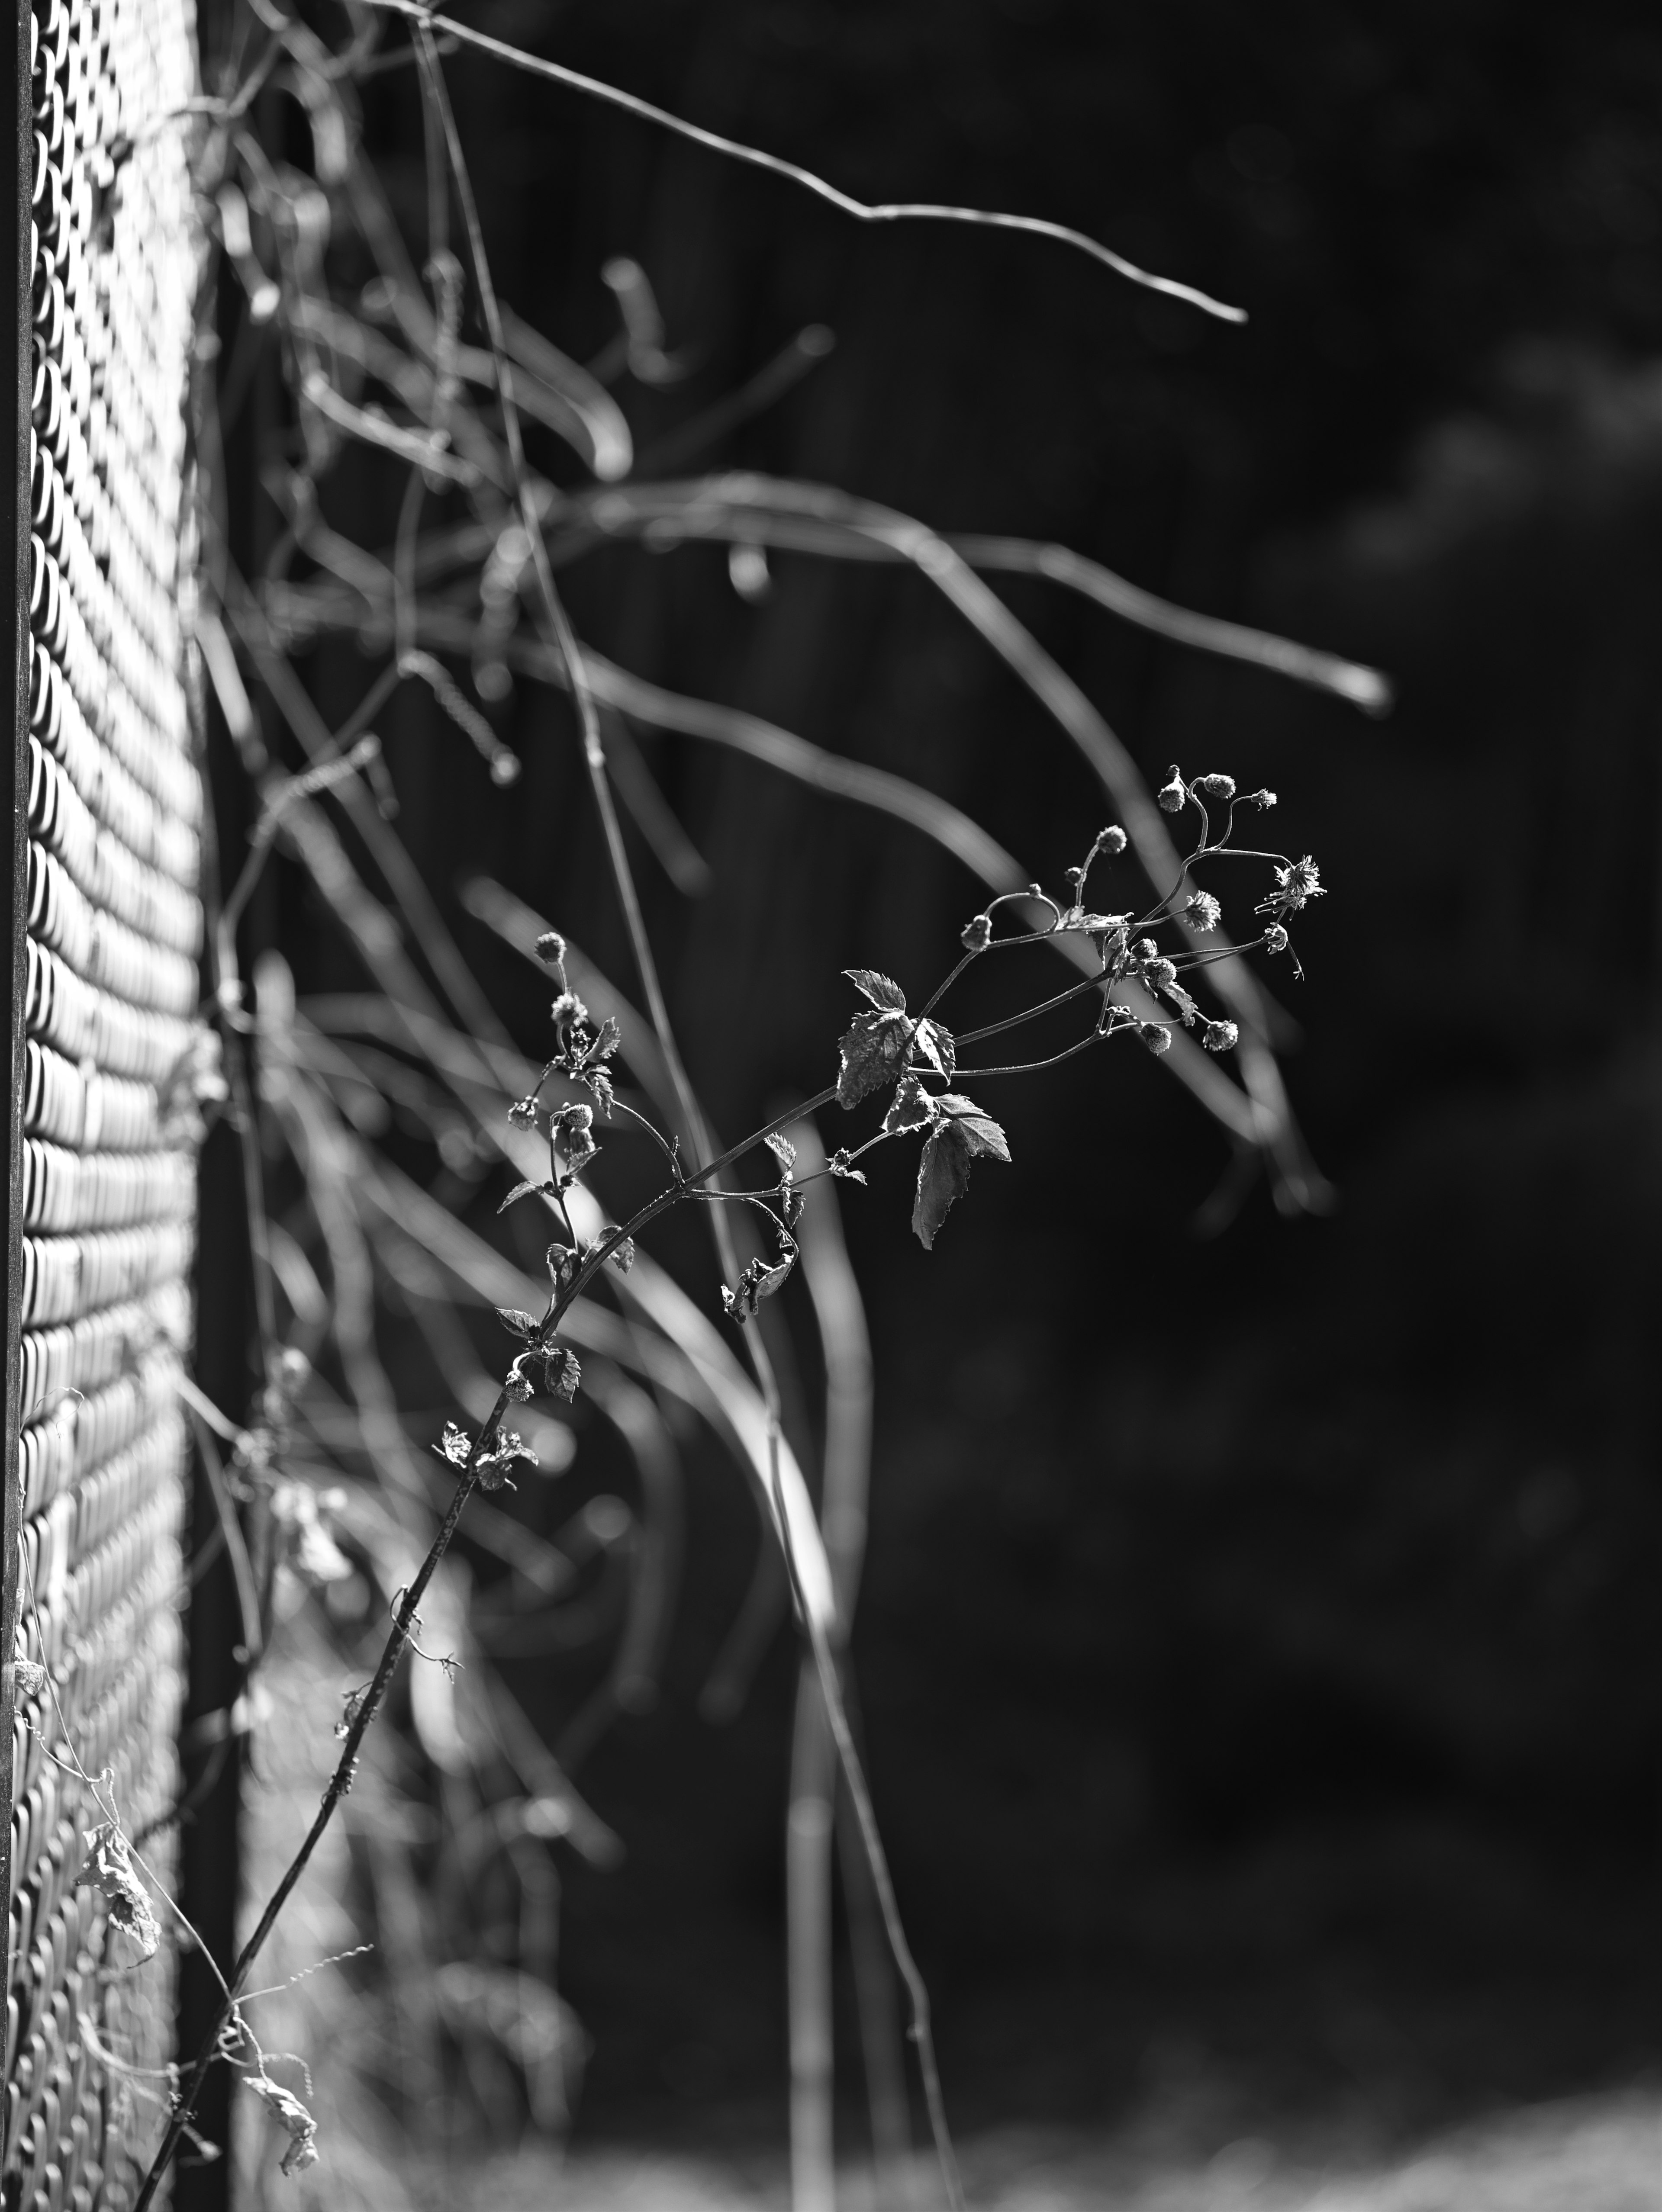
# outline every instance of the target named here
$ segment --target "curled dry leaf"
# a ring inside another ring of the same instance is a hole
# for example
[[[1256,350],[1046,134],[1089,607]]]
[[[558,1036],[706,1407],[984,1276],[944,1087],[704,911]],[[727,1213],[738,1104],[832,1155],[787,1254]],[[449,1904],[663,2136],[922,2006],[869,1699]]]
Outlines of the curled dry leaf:
[[[160,1933],[148,1895],[132,1866],[126,1841],[114,1820],[107,1820],[86,1832],[88,1851],[76,1878],[76,1886],[88,1885],[100,1890],[107,1899],[111,1923],[129,1936],[137,1947],[141,1960],[154,1958],[160,1947]]]
[[[292,2176],[317,2163],[320,2156],[316,2145],[317,2124],[300,2098],[262,2071],[243,2075],[244,2085],[262,2100],[287,2131],[289,2142],[280,2163],[283,2176]]]
[[[756,1315],[760,1301],[776,1294],[788,1279],[796,1257],[793,1249],[778,1264],[770,1265],[758,1259],[752,1261],[744,1270],[735,1290],[721,1285],[722,1305],[728,1316],[741,1325]]]

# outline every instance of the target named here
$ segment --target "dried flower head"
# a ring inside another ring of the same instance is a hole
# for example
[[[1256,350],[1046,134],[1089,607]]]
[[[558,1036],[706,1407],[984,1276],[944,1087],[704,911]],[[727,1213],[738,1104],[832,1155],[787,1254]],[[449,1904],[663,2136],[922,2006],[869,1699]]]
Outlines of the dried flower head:
[[[1235,1022],[1226,1020],[1208,1020],[1202,1029],[1201,1042],[1205,1049],[1215,1053],[1232,1049],[1239,1042],[1239,1029]]]
[[[1117,857],[1126,850],[1128,842],[1125,831],[1119,825],[1111,825],[1099,832],[1096,842],[1098,848]]]
[[[1299,860],[1275,869],[1277,889],[1257,909],[1281,914],[1301,909],[1310,899],[1324,895],[1324,888],[1320,884],[1318,865],[1307,854]]]
[[[1188,799],[1189,794],[1177,764],[1172,764],[1168,782],[1160,789],[1157,794],[1157,802],[1161,810],[1170,815],[1181,811]]]
[[[1233,778],[1223,773],[1209,773],[1196,780],[1190,787],[1196,795],[1207,800],[1220,803],[1227,802],[1235,798],[1236,786]]]
[[[1141,1041],[1152,1054],[1158,1057],[1171,1049],[1172,1039],[1169,1029],[1162,1023],[1152,1021],[1142,1021],[1138,1024],[1138,1035]]]
[[[1193,895],[1184,910],[1184,917],[1192,929],[1203,933],[1210,931],[1218,925],[1222,914],[1220,902],[1211,894],[1202,891]]]
[[[992,925],[990,915],[981,913],[973,917],[960,933],[960,940],[966,949],[974,954],[984,951],[991,940]]]

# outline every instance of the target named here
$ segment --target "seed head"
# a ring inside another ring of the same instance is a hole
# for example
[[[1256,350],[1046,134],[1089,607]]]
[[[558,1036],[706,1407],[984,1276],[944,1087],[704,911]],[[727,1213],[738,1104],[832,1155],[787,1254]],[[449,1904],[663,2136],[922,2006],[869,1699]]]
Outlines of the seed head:
[[[1264,934],[1266,949],[1272,953],[1286,951],[1289,942],[1288,933],[1280,923],[1271,923],[1266,928]]]
[[[1138,1024],[1138,1036],[1150,1053],[1158,1057],[1171,1049],[1172,1038],[1168,1028],[1161,1023],[1145,1020]]]
[[[564,961],[568,950],[567,941],[558,931],[549,931],[538,938],[535,945],[536,955],[546,964],[552,966],[561,963]]]
[[[1247,795],[1242,803],[1252,805],[1265,811],[1277,804],[1277,795],[1272,789],[1262,788],[1256,792]]]
[[[1098,848],[1114,857],[1125,852],[1128,842],[1125,831],[1117,825],[1111,825],[1100,832],[1096,842]]]
[[[991,940],[992,927],[990,915],[983,912],[974,916],[960,933],[960,940],[968,951],[975,954],[985,949]]]
[[[1324,895],[1324,887],[1320,884],[1318,866],[1308,854],[1297,862],[1275,870],[1275,878],[1281,892],[1282,902],[1290,909],[1300,909],[1311,898]]]
[[[1221,803],[1233,799],[1235,795],[1236,787],[1233,778],[1225,774],[1211,773],[1196,779],[1191,787],[1196,794],[1206,799]]]
[[[587,1021],[587,1010],[582,1000],[568,990],[553,1002],[551,1018],[557,1025],[575,1025]]]
[[[1157,793],[1157,801],[1161,810],[1170,814],[1179,813],[1186,802],[1189,795],[1177,764],[1173,764],[1170,772],[1170,781]]]
[[[1191,897],[1185,910],[1185,918],[1190,927],[1198,932],[1207,932],[1215,927],[1221,918],[1221,909],[1219,901],[1209,893],[1197,892]]]
[[[1146,962],[1142,970],[1143,981],[1150,989],[1164,989],[1175,982],[1177,972],[1175,965],[1168,957],[1158,957]]]
[[[1202,1031],[1201,1042],[1206,1049],[1215,1053],[1231,1049],[1237,1044],[1239,1037],[1238,1025],[1231,1021],[1207,1021]]]

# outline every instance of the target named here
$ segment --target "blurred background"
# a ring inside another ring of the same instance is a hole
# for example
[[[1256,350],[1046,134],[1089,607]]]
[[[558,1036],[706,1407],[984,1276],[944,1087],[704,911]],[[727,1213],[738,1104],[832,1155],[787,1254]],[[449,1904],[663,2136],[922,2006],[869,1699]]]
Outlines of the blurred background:
[[[644,271],[676,374],[616,391],[639,477],[723,465],[834,484],[947,529],[1062,542],[1147,588],[1384,669],[1397,688],[1387,719],[1130,629],[1040,581],[998,586],[1159,783],[1172,762],[1276,787],[1276,836],[1318,858],[1330,893],[1267,975],[1288,1016],[1283,1060],[1324,1210],[1285,1216],[1153,1060],[1128,1048],[987,1094],[1014,1164],[983,1170],[932,1255],[908,1231],[910,1162],[839,1188],[875,1353],[868,1569],[851,1644],[874,1790],[914,1945],[933,1996],[950,2111],[969,2134],[1011,2126],[1107,2129],[1159,2097],[1212,2100],[1217,2140],[1359,2113],[1386,2133],[1655,2079],[1659,1252],[1662,1252],[1662,38],[1653,9],[1184,0],[490,0],[466,21],[788,157],[867,200],[954,200],[1075,225],[1147,265],[1240,304],[1243,329],[1032,241],[927,227],[861,228],[788,185],[458,52],[445,64],[498,283],[521,315],[579,361],[614,343],[618,306],[601,270],[626,255]],[[783,1811],[797,1661],[782,1612],[736,1715],[717,1724],[699,1700],[751,1585],[758,1520],[729,1461],[690,1430],[683,1564],[651,1709],[620,1716],[581,1761],[581,1787],[624,1849],[561,1855],[557,1990],[587,2039],[569,2087],[575,2144],[782,2142],[784,2116]],[[724,547],[594,551],[562,574],[582,635],[630,671],[901,773],[982,821],[1057,886],[1108,814],[1084,766],[986,647],[918,576],[775,552],[735,583]],[[688,738],[636,733],[679,826],[627,832],[693,1085],[729,1136],[822,1086],[851,1006],[840,969],[897,975],[918,1003],[983,895],[951,858],[901,825]],[[510,793],[417,684],[379,716],[401,834],[522,1052],[540,1057],[547,988],[460,900],[485,873],[567,929],[605,972],[633,985],[568,702],[538,686],[486,703],[524,775]],[[364,138],[413,253],[427,208],[420,101],[407,70],[362,85]],[[539,1534],[631,1494],[623,1447],[579,1400],[570,1467],[505,1504]],[[250,927],[283,949],[302,997],[358,988],[297,869],[274,874]],[[604,1639],[495,1663],[551,1746],[608,1665]],[[678,451],[678,432],[822,325],[806,374],[754,419]],[[404,1157],[483,1231],[505,1186],[466,1146]],[[391,544],[398,491],[349,454],[325,504],[369,545]],[[799,1285],[781,1302],[807,1462],[824,1395],[811,1311]],[[371,671],[356,645],[329,641],[295,665],[332,726]],[[407,1322],[379,1325],[405,1403],[423,1407],[426,1353]],[[838,2003],[840,2118],[863,2138],[852,1997]],[[654,1249],[715,1313],[697,1232],[673,1224]],[[282,522],[245,464],[234,513],[250,543]]]

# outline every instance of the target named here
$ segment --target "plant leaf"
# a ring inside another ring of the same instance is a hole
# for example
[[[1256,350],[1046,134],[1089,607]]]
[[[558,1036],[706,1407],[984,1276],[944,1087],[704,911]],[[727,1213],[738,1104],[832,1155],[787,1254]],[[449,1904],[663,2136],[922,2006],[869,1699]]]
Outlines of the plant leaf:
[[[857,1016],[840,1042],[840,1066],[837,1096],[840,1105],[848,1109],[897,1077],[901,1071],[912,1026],[903,1012],[878,1011]]]
[[[85,1833],[88,1850],[76,1879],[76,1886],[89,1885],[99,1889],[107,1899],[110,1922],[133,1939],[143,1960],[154,1957],[160,1948],[160,1934],[148,1894],[133,1870],[125,1838],[116,1823],[107,1820]]]
[[[893,981],[877,971],[862,969],[843,970],[844,975],[873,1005],[880,1010],[905,1012],[906,1000],[903,991]]]
[[[243,2075],[244,2086],[262,2100],[289,2133],[289,2143],[281,2160],[282,2174],[290,2177],[318,2162],[320,2155],[316,2147],[316,2124],[307,2107],[294,2094],[261,2071]]]
[[[951,1032],[932,1020],[926,1018],[918,1023],[913,1040],[914,1047],[944,1079],[950,1080],[955,1071],[955,1040]]]
[[[526,1195],[536,1193],[552,1196],[552,1186],[546,1182],[528,1180],[522,1181],[514,1187],[496,1209],[499,1215]]]
[[[933,1098],[922,1088],[918,1078],[912,1073],[902,1078],[882,1126],[885,1133],[892,1133],[931,1124],[935,1118]]]
[[[938,1117],[949,1121],[961,1132],[971,1157],[991,1157],[1008,1164],[1010,1156],[1005,1134],[1001,1126],[974,1102],[963,1095],[947,1092],[936,1097],[933,1102]]]
[[[935,1099],[936,1121],[922,1152],[912,1220],[913,1230],[926,1249],[930,1249],[950,1208],[968,1188],[971,1164],[978,1156],[1008,1162],[1009,1153],[1002,1128],[969,1099],[950,1092]]]
[[[723,1285],[721,1291],[724,1312],[740,1325],[755,1316],[760,1301],[776,1293],[787,1279],[794,1265],[795,1255],[794,1249],[780,1262],[771,1266],[759,1260],[752,1260],[743,1271],[735,1291]]]
[[[536,1334],[539,1325],[533,1316],[520,1309],[497,1308],[496,1313],[497,1317],[512,1335],[522,1341],[527,1340]]]
[[[796,1157],[796,1148],[779,1132],[771,1132],[765,1138],[764,1142],[779,1164],[782,1180],[788,1183],[792,1180]]]

